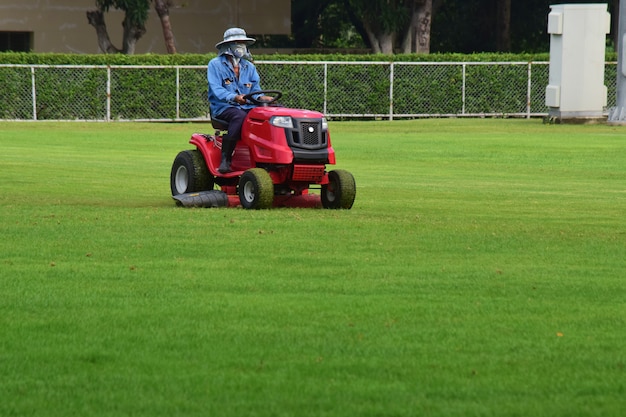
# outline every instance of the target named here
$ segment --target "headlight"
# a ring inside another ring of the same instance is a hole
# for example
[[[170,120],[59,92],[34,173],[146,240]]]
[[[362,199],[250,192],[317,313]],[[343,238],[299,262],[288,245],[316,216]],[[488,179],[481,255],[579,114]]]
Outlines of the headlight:
[[[270,123],[275,126],[283,128],[288,128],[293,129],[293,122],[291,117],[289,116],[274,116],[270,119]]]
[[[328,123],[326,118],[324,118],[326,117],[322,118],[322,129],[323,131],[327,131],[328,129]]]

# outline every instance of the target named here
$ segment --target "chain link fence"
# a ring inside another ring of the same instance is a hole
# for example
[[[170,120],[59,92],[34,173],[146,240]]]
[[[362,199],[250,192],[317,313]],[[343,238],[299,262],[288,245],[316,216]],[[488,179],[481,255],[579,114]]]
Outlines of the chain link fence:
[[[258,61],[257,65],[264,88],[283,91],[282,104],[288,107],[303,108],[320,111],[330,118],[377,118],[460,117],[505,116],[522,117],[545,116],[548,110],[545,104],[545,87],[548,83],[549,62],[434,63]],[[0,120],[87,120],[208,121],[209,117],[205,66],[156,66],[0,65],[0,111]],[[605,84],[608,89],[608,109],[616,104],[616,63],[608,62],[605,68]]]

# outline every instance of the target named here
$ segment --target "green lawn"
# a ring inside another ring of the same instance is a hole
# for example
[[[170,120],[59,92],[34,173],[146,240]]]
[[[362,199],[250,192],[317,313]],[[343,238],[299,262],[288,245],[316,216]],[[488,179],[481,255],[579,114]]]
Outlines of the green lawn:
[[[352,210],[286,209],[250,211],[239,208],[189,209],[176,207],[169,193],[170,164],[194,131],[212,131],[203,124],[87,123],[0,123],[0,416],[376,416],[623,416],[626,402],[626,127],[545,125],[540,120],[464,119],[432,119],[388,122],[332,122],[330,126],[338,165],[354,173],[358,193]]]

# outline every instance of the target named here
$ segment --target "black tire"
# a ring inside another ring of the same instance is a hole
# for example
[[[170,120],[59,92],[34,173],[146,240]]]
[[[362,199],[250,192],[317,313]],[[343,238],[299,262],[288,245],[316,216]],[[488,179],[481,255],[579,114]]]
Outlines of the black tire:
[[[258,168],[253,168],[244,172],[239,181],[238,192],[241,205],[246,209],[266,209],[272,207],[274,196],[274,186],[271,177],[264,169]]]
[[[173,163],[170,178],[171,191],[173,196],[186,193],[210,190],[214,189],[214,179],[209,171],[202,155],[197,149],[193,150],[186,150],[179,153],[176,157]]]
[[[322,186],[321,195],[322,206],[327,209],[350,209],[353,205],[356,194],[356,184],[352,174],[344,170],[333,170],[328,173],[329,183]]]

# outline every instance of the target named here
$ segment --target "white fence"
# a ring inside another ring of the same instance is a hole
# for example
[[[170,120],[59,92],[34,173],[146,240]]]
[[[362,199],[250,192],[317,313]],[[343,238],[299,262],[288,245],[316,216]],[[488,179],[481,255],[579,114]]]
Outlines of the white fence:
[[[379,118],[388,119],[430,117],[473,117],[496,116],[529,117],[546,115],[545,96],[549,67],[547,62],[314,62],[291,61],[257,61],[264,88],[283,91],[282,105],[321,111],[331,118]],[[0,65],[0,120],[93,120],[202,121],[209,120],[205,66],[4,65]],[[608,89],[608,108],[615,106],[616,63],[608,62],[605,68],[605,84]]]

